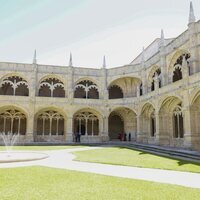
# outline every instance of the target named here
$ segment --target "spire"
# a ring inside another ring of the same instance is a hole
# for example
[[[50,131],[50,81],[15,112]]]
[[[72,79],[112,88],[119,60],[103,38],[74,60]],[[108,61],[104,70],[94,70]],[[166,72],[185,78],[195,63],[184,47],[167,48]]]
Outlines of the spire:
[[[70,53],[69,66],[73,67],[71,66],[73,66],[72,59],[72,53],[70,51]]]
[[[33,64],[37,64],[36,54],[36,50],[34,51]]]
[[[106,59],[104,54],[103,61],[103,68],[106,68]]]
[[[163,29],[161,29],[161,35],[160,42],[160,46],[165,46],[165,42],[164,33]]]
[[[190,4],[190,8],[189,17],[189,24],[192,23],[194,23],[196,21],[194,13],[193,4],[191,0]]]

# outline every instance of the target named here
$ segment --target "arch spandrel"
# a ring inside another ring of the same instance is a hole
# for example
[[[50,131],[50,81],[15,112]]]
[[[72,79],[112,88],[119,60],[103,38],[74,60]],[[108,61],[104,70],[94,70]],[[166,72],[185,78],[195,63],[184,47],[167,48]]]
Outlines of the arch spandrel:
[[[183,103],[180,97],[178,96],[172,95],[174,96],[166,96],[161,99],[159,103],[159,107],[157,108],[159,108],[159,112],[161,112],[161,109],[166,108],[164,109],[168,112],[172,112],[175,107],[179,104],[181,103],[181,104]]]

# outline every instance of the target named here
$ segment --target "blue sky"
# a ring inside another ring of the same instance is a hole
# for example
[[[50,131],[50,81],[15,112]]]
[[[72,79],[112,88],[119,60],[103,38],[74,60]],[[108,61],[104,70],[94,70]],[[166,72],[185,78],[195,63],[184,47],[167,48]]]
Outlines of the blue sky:
[[[98,68],[102,66],[103,54],[106,58],[108,67],[115,67],[130,63],[141,51],[143,46],[148,46],[155,38],[160,37],[160,31],[163,27],[166,37],[176,37],[182,32],[187,29],[189,10],[189,0],[150,0],[142,0],[138,1],[134,0],[0,0],[0,61],[22,62],[31,63],[34,49],[37,49],[37,55],[38,63],[54,65],[68,65],[70,51],[72,53],[74,66],[91,67],[96,67]],[[200,0],[193,0],[196,19],[200,19]]]

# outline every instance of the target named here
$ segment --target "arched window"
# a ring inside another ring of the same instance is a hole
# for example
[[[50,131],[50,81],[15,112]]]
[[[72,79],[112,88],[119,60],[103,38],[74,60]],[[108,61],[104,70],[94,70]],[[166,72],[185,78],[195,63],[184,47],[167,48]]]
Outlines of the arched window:
[[[159,81],[158,83],[159,85],[159,89],[161,86],[161,80],[159,76],[160,76],[161,72],[160,68],[159,70],[158,68],[154,73],[152,77],[151,90],[152,91],[156,90],[155,89],[155,81]],[[158,80],[154,80],[157,78],[158,78]]]
[[[21,112],[17,110],[13,109],[7,109],[7,110],[1,113],[0,116],[0,132],[2,132],[6,134],[8,133],[15,134],[25,135],[26,133],[26,116]]]
[[[65,97],[65,94],[64,85],[59,79],[53,78],[49,78],[44,80],[39,84],[39,96],[48,97]]]
[[[174,138],[183,138],[184,136],[183,121],[182,110],[180,105],[178,105],[175,109],[173,113],[173,117],[174,129]]]
[[[189,60],[190,56],[189,54],[184,54],[182,55],[177,59],[175,65],[174,63],[173,78],[173,82],[175,82],[181,80],[183,76],[182,73],[182,66],[183,62],[183,58],[184,56],[187,61],[187,64],[189,64],[188,58]],[[190,73],[190,67],[189,69],[189,75]]]
[[[92,81],[85,80],[80,82],[75,86],[74,98],[78,98],[95,99],[99,99],[99,93],[97,85],[92,82]]]
[[[55,111],[49,110],[51,111],[46,111],[40,114],[37,119],[37,135],[56,135],[64,135],[64,117],[62,115]]]
[[[156,124],[155,113],[153,112],[150,117],[150,121],[151,125],[150,123],[151,132],[150,130],[151,136],[152,137],[154,137],[156,132]]]
[[[121,88],[117,85],[114,85],[110,87],[109,90],[109,99],[114,99],[123,98],[123,92]]]
[[[94,114],[90,112],[80,112],[74,116],[74,132],[75,134],[79,133],[81,135],[89,135],[93,136],[95,135],[99,135],[99,121],[98,117]]]
[[[0,84],[0,95],[6,95],[23,96],[29,96],[29,91],[27,81],[22,78],[18,76],[10,76],[12,77],[5,78]]]

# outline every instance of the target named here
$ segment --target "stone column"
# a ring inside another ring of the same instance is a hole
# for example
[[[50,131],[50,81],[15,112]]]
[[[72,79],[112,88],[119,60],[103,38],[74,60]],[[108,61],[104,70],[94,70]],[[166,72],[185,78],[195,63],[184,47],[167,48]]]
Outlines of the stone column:
[[[140,97],[140,82],[137,86],[137,97]]]
[[[192,148],[193,144],[193,139],[194,139],[192,134],[191,123],[191,114],[190,107],[188,106],[186,107],[184,107],[183,110],[184,126],[184,146],[187,148]]]
[[[146,94],[147,94],[148,90],[147,92],[148,89],[146,76],[146,72],[143,72],[142,79],[142,89],[143,95]]]
[[[156,72],[154,79],[155,90],[158,90],[159,88],[159,78],[157,73]]]
[[[103,128],[102,139],[103,142],[109,141],[109,118],[106,114],[106,116],[103,116],[103,122],[102,120],[103,124]]]
[[[160,58],[161,74],[161,86],[164,86],[168,84],[168,76],[167,71],[166,60],[165,47],[163,46],[161,47],[160,48]]]
[[[69,66],[68,69],[68,73],[67,78],[68,82],[67,87],[67,91],[66,93],[68,97],[68,99],[72,100],[74,95],[74,68],[71,66]]]
[[[156,140],[156,144],[159,145],[160,131],[160,124],[159,117],[159,113],[156,112],[155,114],[156,126],[156,133],[155,138]]]
[[[189,60],[190,64],[191,71],[192,75],[194,73],[196,73],[200,71],[199,63],[200,55],[199,51],[200,49],[198,42],[198,34],[197,27],[195,22],[192,22],[188,24],[189,38],[189,51],[191,56]]]
[[[73,142],[73,117],[71,116],[70,115],[67,119],[67,125],[66,129],[67,127],[66,134],[66,142]]]
[[[33,66],[33,70],[30,75],[30,79],[29,92],[30,100],[28,110],[29,108],[29,113],[27,117],[27,126],[25,138],[25,142],[33,142],[34,140],[34,129],[35,123],[34,125],[35,109],[36,99],[38,88],[37,89],[38,81],[37,75],[38,69],[38,65],[35,63],[33,63],[32,68]]]
[[[107,69],[106,68],[102,68],[102,75],[103,89],[102,96],[103,94],[103,99],[107,100],[109,98],[107,84]]]
[[[27,117],[27,129],[26,129],[27,131],[25,137],[25,142],[33,142],[34,140],[34,117],[33,106],[30,107],[30,112],[31,112]]]
[[[142,120],[142,116],[141,115],[137,115],[137,136],[136,141],[140,143],[144,142],[143,141],[143,134],[141,128]]]

